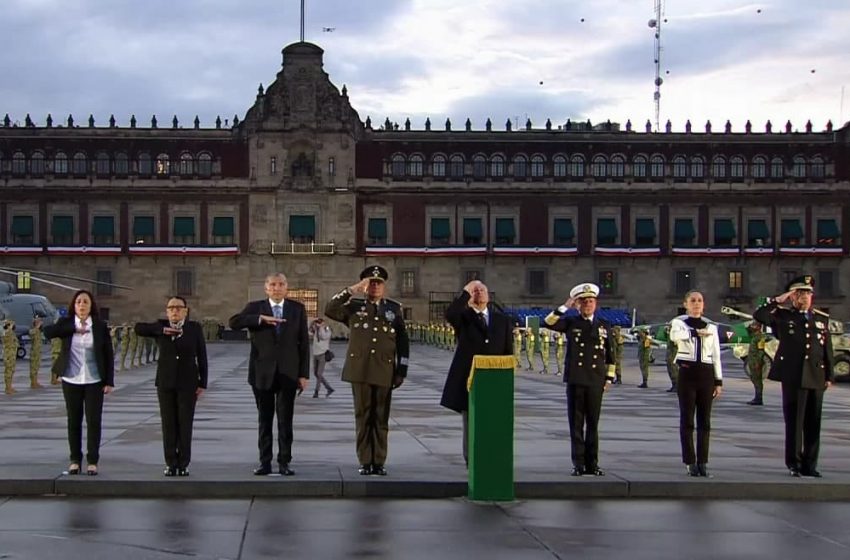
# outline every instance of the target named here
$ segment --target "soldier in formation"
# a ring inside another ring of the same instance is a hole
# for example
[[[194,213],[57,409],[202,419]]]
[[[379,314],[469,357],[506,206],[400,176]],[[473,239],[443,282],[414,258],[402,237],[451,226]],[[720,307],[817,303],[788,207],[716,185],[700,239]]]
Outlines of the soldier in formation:
[[[556,332],[554,334],[556,345],[556,351],[555,349],[557,367],[556,376],[562,376],[566,353],[566,335],[562,333]]]
[[[527,363],[527,370],[534,371],[535,367],[534,362],[535,360],[536,338],[532,329],[527,327],[525,334],[525,351]]]
[[[539,332],[540,338],[540,344],[542,363],[542,369],[540,373],[544,375],[549,373],[548,369],[550,357],[550,348],[551,336],[549,331],[545,329],[541,329]]]
[[[15,323],[11,320],[4,320],[3,325],[2,337],[3,343],[4,373],[5,389],[6,395],[11,395],[16,392],[13,386],[13,377],[17,360],[18,340],[15,331]]]
[[[31,388],[35,389],[44,387],[38,381],[38,373],[40,368],[41,360],[42,338],[43,340],[42,329],[42,319],[38,317],[34,317],[31,329],[29,331],[30,341],[30,384]]]
[[[130,346],[130,334],[132,331],[131,327],[125,325],[121,327],[121,346],[120,369],[119,371],[123,372],[126,368],[126,359],[129,352]],[[132,358],[131,360],[131,367],[132,365]]]
[[[615,379],[613,384],[622,384],[622,358],[624,343],[624,337],[620,326],[614,325],[611,330],[611,338],[612,352],[615,364]]]
[[[746,404],[759,406],[763,405],[763,391],[765,372],[765,368],[767,364],[767,358],[765,347],[767,337],[762,328],[761,323],[754,321],[747,327],[751,335],[746,362],[746,368],[748,376],[754,387],[755,393],[754,398]]]
[[[637,386],[640,388],[647,388],[648,386],[649,370],[651,358],[651,347],[652,339],[647,329],[643,328],[638,330],[637,336],[638,342],[637,347],[638,359],[642,380],[641,384]]]
[[[62,345],[62,338],[54,338],[50,340],[51,350],[51,374],[50,381],[51,385],[56,385],[60,384],[60,379],[58,375],[54,373],[55,369],[55,365],[61,353]]]
[[[671,383],[671,387],[666,391],[671,393],[676,392],[677,388],[678,374],[678,366],[676,363],[677,345],[675,341],[671,340],[669,336],[670,331],[670,327],[669,325],[665,327],[665,332],[667,337],[666,350],[666,357],[665,361],[669,379]]]

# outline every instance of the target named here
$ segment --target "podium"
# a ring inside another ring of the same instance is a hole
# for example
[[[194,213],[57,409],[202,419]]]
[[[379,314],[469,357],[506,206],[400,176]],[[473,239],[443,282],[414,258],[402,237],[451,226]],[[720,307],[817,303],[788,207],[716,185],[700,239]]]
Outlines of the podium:
[[[467,385],[469,392],[468,477],[469,499],[484,501],[514,501],[514,473],[513,464],[514,442],[514,369],[516,364],[513,356],[495,356],[475,355]]]

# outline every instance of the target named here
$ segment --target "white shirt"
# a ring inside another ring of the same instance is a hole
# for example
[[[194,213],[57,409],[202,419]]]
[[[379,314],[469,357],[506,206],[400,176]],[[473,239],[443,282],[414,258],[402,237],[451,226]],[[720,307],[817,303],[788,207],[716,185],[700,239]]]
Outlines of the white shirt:
[[[102,380],[98,368],[94,350],[92,326],[92,320],[90,316],[83,322],[76,316],[74,317],[75,331],[72,337],[70,349],[69,362],[63,380],[71,384],[82,385],[96,383]],[[77,331],[83,328],[86,332],[82,334]]]
[[[682,315],[671,320],[669,339],[677,344],[676,360],[695,362],[698,358],[701,363],[713,366],[715,380],[722,380],[721,350],[719,340],[719,334],[716,324],[708,322],[707,318],[701,317],[707,325],[708,336],[700,337],[696,336],[691,332],[692,330],[685,322],[687,315]],[[697,357],[697,341],[699,337],[700,356]]]
[[[275,302],[269,298],[268,301],[272,309],[272,314],[274,317],[274,310],[275,306],[280,306],[280,310],[281,316],[282,317],[284,301],[286,301],[282,299],[280,302]],[[258,324],[262,324],[262,320],[258,318]]]
[[[331,331],[330,327],[326,324],[320,325],[317,323],[313,323],[312,346],[312,355],[315,356],[323,355],[330,347]]]

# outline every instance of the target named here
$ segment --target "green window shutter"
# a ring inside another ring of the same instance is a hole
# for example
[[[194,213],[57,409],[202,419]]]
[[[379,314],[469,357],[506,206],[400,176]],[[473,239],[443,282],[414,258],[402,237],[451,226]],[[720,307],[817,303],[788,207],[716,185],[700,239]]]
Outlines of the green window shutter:
[[[572,220],[568,218],[556,218],[554,221],[554,240],[556,244],[563,243],[571,243],[575,235]]]
[[[676,219],[674,223],[674,244],[691,243],[696,236],[694,225],[692,219],[686,218],[688,219]]]
[[[315,238],[315,217],[311,215],[290,215],[289,230],[289,235],[293,238]]]
[[[636,239],[654,239],[656,235],[655,223],[653,219],[640,218],[636,220],[635,227]]]
[[[735,239],[736,235],[735,229],[731,219],[717,219],[714,223],[714,233],[715,243],[730,243]]]
[[[93,221],[91,235],[99,237],[114,237],[114,217],[110,216],[94,216]]]
[[[597,222],[597,244],[616,244],[618,233],[615,219],[611,218],[600,218]]]
[[[133,224],[133,235],[137,237],[150,237],[154,236],[154,217],[150,216],[135,216]]]
[[[60,237],[73,236],[73,216],[53,216],[51,233],[54,237],[58,236]]]
[[[431,238],[450,238],[450,223],[448,218],[431,218]]]
[[[480,218],[464,218],[463,225],[463,234],[465,238],[470,237],[476,237],[480,239],[482,236],[482,223]]]
[[[368,237],[371,239],[387,239],[387,220],[384,218],[370,218],[368,222]]]
[[[173,234],[176,237],[191,237],[195,235],[195,228],[194,217],[174,217]]]
[[[215,237],[232,237],[234,234],[234,221],[233,217],[214,217],[213,220],[212,235]]]
[[[818,243],[830,243],[836,240],[840,239],[841,235],[835,219],[818,219],[817,224],[817,239]]]
[[[13,216],[11,226],[11,231],[12,235],[23,236],[33,236],[34,232],[34,218],[31,216]]]
[[[751,245],[755,245],[757,240],[767,241],[770,238],[767,226],[765,220],[750,220],[748,223],[748,243]]]
[[[513,238],[515,237],[515,233],[514,220],[511,218],[496,218],[496,237]]]
[[[804,237],[802,228],[799,219],[783,219],[781,222],[781,245],[798,244]]]

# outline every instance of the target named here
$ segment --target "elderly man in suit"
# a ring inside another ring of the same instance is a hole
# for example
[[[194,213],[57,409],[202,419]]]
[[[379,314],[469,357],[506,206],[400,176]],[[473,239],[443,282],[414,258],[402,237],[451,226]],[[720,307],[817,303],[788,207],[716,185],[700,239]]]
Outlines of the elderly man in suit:
[[[457,345],[444,387],[440,405],[462,414],[463,430],[463,452],[464,460],[468,465],[468,399],[467,382],[474,355],[513,355],[512,323],[508,317],[489,304],[489,292],[487,286],[476,279],[466,284],[461,292],[449,306],[445,313],[446,320],[454,329],[457,341]]]
[[[572,476],[590,475],[601,476],[605,474],[598,464],[598,428],[603,394],[615,380],[615,366],[609,325],[598,317],[596,310],[599,287],[591,283],[583,283],[574,287],[565,303],[549,314],[544,320],[549,329],[565,333],[567,341],[564,381],[567,385],[566,393],[571,443],[571,454],[574,467]],[[579,312],[577,316],[568,316],[567,311],[575,306]]]
[[[149,323],[137,322],[134,328],[137,335],[158,345],[160,357],[157,366],[155,382],[161,417],[165,465],[164,476],[189,476],[188,466],[190,462],[193,425],[196,403],[207,387],[208,365],[203,326],[199,323],[188,320],[189,308],[187,301],[182,296],[171,296],[166,303],[166,318]]]
[[[813,308],[814,281],[811,275],[796,277],[787,285],[784,293],[766,301],[754,314],[755,320],[769,326],[780,342],[767,378],[781,383],[783,412],[785,424],[785,461],[791,476],[822,477],[817,468],[823,398],[825,390],[829,388],[834,379],[831,335],[828,329],[829,317],[826,313]],[[791,307],[780,306],[787,301]]]
[[[258,448],[260,465],[253,471],[255,475],[267,475],[271,473],[271,462],[273,454],[273,422],[277,414],[278,440],[278,472],[286,477],[295,474],[290,465],[292,454],[293,429],[292,424],[296,391],[301,392],[307,387],[309,376],[309,340],[305,307],[299,302],[285,298],[288,290],[287,277],[280,272],[266,276],[264,287],[267,299],[249,302],[243,310],[230,318],[229,323],[231,329],[248,329],[251,335],[248,383],[252,387],[258,412],[259,426]]]
[[[337,293],[328,303],[325,310],[326,316],[347,325],[350,330],[350,338],[341,379],[352,384],[356,430],[356,451],[360,465],[359,474],[385,476],[387,472],[384,466],[387,457],[390,408],[392,391],[402,385],[407,374],[409,351],[409,341],[406,331],[401,303],[384,297],[388,273],[383,267],[372,265],[361,271],[359,282]]]

